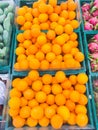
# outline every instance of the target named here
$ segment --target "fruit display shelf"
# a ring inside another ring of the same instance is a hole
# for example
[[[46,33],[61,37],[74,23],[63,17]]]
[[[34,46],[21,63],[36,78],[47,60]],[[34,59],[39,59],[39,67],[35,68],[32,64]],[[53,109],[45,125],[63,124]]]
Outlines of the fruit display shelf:
[[[80,130],[84,129],[93,130],[94,128],[93,115],[92,114],[91,103],[89,97],[89,93],[88,82],[86,85],[86,93],[85,93],[88,98],[88,102],[86,108],[87,106],[87,112],[88,118],[89,122],[88,120],[88,125],[84,127],[80,127],[76,125],[72,126],[71,126],[67,124],[63,125],[62,128],[59,129],[63,130],[67,130],[70,129],[71,130],[76,129],[74,130],[78,130],[82,129]],[[50,125],[47,127],[42,127],[38,125],[35,127],[31,127],[31,128],[25,125],[25,126],[21,128],[17,128],[13,127],[12,123],[12,119],[11,118],[8,114],[9,108],[8,107],[8,100],[6,103],[7,105],[5,106],[6,108],[7,113],[6,116],[6,126],[5,130],[12,130],[17,129],[18,130],[23,129],[27,130],[31,129],[29,130],[33,129],[31,130],[35,129],[34,130],[40,129],[38,130],[53,130],[55,129],[50,126],[52,125]],[[16,78],[23,78],[28,75],[26,73],[25,76],[12,75],[12,80]],[[40,72],[40,76],[43,76],[42,72],[41,74]],[[66,75],[68,77],[71,75]],[[80,73],[75,74],[77,75]],[[53,76],[55,75],[53,74],[52,74]]]

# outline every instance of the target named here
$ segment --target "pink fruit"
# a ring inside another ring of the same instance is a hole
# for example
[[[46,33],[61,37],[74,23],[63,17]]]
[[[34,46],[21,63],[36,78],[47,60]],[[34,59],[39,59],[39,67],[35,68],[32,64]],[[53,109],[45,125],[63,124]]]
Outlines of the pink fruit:
[[[82,15],[84,19],[84,20],[88,21],[91,17],[91,15],[87,10],[84,14],[83,12],[83,15]]]
[[[93,24],[95,26],[98,22],[98,18],[97,17],[93,17],[89,19],[89,23]]]
[[[98,44],[94,42],[88,44],[88,48],[91,53],[98,52]]]
[[[93,29],[93,25],[88,22],[85,22],[84,27],[85,30],[92,30]]]
[[[85,3],[82,7],[82,12],[85,12],[90,10],[90,4],[89,3]]]

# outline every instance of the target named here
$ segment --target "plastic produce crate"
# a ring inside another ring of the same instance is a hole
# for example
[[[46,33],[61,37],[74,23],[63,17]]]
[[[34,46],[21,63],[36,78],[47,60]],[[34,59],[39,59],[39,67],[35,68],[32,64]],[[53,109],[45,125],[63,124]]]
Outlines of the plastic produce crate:
[[[93,130],[94,129],[94,125],[92,113],[90,100],[89,97],[89,93],[88,84],[86,84],[86,94],[88,98],[87,111],[89,112],[87,113],[89,121],[87,126],[85,127],[81,127],[81,128],[78,126],[77,125],[73,126],[67,125],[68,124],[61,126],[63,127],[59,129],[62,130],[84,130],[82,129],[87,130]],[[21,128],[14,128],[12,124],[12,120],[10,116],[9,117],[8,112],[5,112],[7,113],[6,116],[6,123],[5,130],[56,130],[54,129],[49,125],[48,127],[40,127],[39,125],[36,127],[31,127],[31,128],[27,126],[25,126]],[[12,75],[12,79],[11,77],[12,80],[19,77],[22,78],[23,78],[27,75],[26,73],[23,77],[23,75],[19,76],[20,75],[15,76],[17,75]],[[6,110],[8,111],[8,106],[9,105],[4,106],[7,107]],[[42,74],[44,73],[40,73],[40,76],[44,75]],[[66,73],[66,76],[71,76],[69,74],[67,75]],[[52,72],[51,75],[53,75],[56,73],[53,74]],[[80,73],[76,73],[76,75],[78,74]]]
[[[9,70],[11,68],[12,60],[13,44],[14,44],[13,42],[13,38],[15,31],[14,22],[14,2],[12,1],[7,0],[5,1],[0,1],[0,9],[3,10],[4,8],[5,12],[1,15],[0,14],[0,19],[4,21],[1,21],[1,27],[2,28],[3,25],[3,30],[1,29],[1,31],[3,32],[0,33],[1,41],[0,39],[1,44],[0,48],[2,51],[0,51],[0,71],[5,70]],[[10,24],[14,23],[12,24],[14,25],[9,25],[8,21],[6,21],[10,18],[11,23]],[[9,13],[7,12],[8,10],[9,7],[10,9]],[[5,46],[6,49],[4,51],[3,50]],[[5,17],[3,20],[3,16],[5,16]],[[2,53],[4,53],[5,51],[6,55]],[[12,13],[13,11],[13,14],[10,13]],[[3,40],[2,38],[3,36]],[[3,42],[3,46],[2,44]]]
[[[80,7],[80,13],[81,11],[80,15],[81,13],[81,28],[83,32],[89,34],[93,32],[98,33],[98,30],[85,30],[84,27],[84,21],[82,17],[82,9]],[[80,0],[80,6],[82,7],[83,4],[93,2],[90,0]]]
[[[93,31],[92,30],[90,34],[86,34],[85,32],[84,36],[84,40],[83,44],[85,52],[86,59],[86,63],[87,71],[91,74],[96,74],[96,72],[93,72],[91,69],[89,55],[88,44],[90,39],[97,33]]]
[[[14,69],[14,65],[16,62],[17,57],[15,53],[15,50],[18,44],[17,40],[16,39],[17,34],[18,34],[23,31],[20,31],[16,30],[15,38],[14,47],[13,61],[13,68],[12,73],[17,75],[18,74],[21,72],[22,73],[26,73],[30,70],[24,71],[17,71]],[[84,71],[85,72],[86,71],[85,60],[85,58],[83,62],[81,62],[81,68],[79,69],[69,69],[67,70],[63,69],[67,74],[70,74],[79,72],[83,72]],[[83,46],[82,42],[81,33],[78,31],[75,32],[78,34],[78,39],[79,43],[78,47],[80,51],[84,54]],[[44,70],[40,70],[39,68],[39,71],[46,72],[50,72],[51,74],[51,72],[55,73],[55,71],[60,70],[62,69],[57,69],[53,70],[54,69]]]
[[[89,78],[89,83],[90,89],[91,99],[91,103],[93,110],[93,116],[94,122],[96,129],[97,130],[98,130],[98,116],[96,106],[95,99],[94,90],[93,83],[94,79],[98,79],[98,74],[97,73],[93,75],[90,75]]]
[[[15,0],[16,8],[17,6],[16,11],[16,17],[17,15],[17,8],[24,6],[27,6],[31,8],[33,3],[39,1],[37,0]],[[76,18],[79,22],[81,26],[81,20],[82,22],[80,12],[80,4],[79,0],[74,0],[77,4],[76,14]],[[66,1],[68,0],[59,0],[57,1],[58,3],[56,4],[60,5],[59,4]],[[18,26],[16,22],[16,27],[19,31],[20,26],[19,25]],[[76,29],[74,30],[80,31],[80,26]],[[47,0],[47,2],[48,2],[48,1]]]

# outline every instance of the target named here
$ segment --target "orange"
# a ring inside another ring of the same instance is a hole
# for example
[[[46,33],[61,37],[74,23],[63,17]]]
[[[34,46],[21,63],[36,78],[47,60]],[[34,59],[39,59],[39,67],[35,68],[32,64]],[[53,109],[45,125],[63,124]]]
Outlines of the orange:
[[[21,78],[16,78],[12,80],[12,87],[15,87],[16,89],[17,85],[17,84],[20,79]]]
[[[49,4],[47,4],[47,9],[48,7],[47,14],[52,14],[54,10],[53,6]]]
[[[68,98],[69,100],[70,94],[70,90],[68,89],[64,90],[63,89],[63,94],[67,100]]]
[[[41,50],[43,52],[46,54],[49,52],[51,52],[51,44],[49,43],[45,43],[47,44],[42,45]]]
[[[38,91],[40,92],[37,92],[35,96],[36,100],[40,103],[44,103],[45,102],[47,97],[46,98],[46,93],[42,91]]]
[[[65,33],[70,34],[74,33],[73,32],[73,29],[71,25],[70,24],[66,24],[64,28]]]
[[[75,64],[75,59],[71,58],[70,58],[66,60],[65,63],[65,68],[68,69],[74,69],[76,67]]]
[[[38,50],[38,48],[34,45],[30,45],[27,50],[28,50],[28,53],[31,54],[35,54]]]
[[[47,40],[46,36],[42,35],[39,35],[37,38],[37,43],[40,45],[46,44]]]
[[[48,52],[46,55],[46,60],[50,62],[52,62],[55,58],[56,57],[55,53],[51,52]]]
[[[65,37],[62,35],[60,35],[56,37],[55,40],[56,44],[63,45],[66,41]]]
[[[23,16],[17,16],[16,21],[19,25],[24,25],[25,21],[25,17]]]
[[[63,58],[62,54],[58,55],[57,54],[56,58],[60,63],[63,59]]]
[[[19,99],[22,95],[20,91],[19,92],[16,88],[12,88],[14,89],[11,89],[9,93],[10,97],[19,97]]]
[[[40,69],[43,70],[48,70],[49,68],[49,62],[46,60],[42,60],[40,64]]]
[[[32,89],[35,91],[40,91],[42,89],[43,85],[42,81],[41,80],[37,80],[33,82],[32,85]]]
[[[38,18],[34,18],[33,20],[33,24],[39,24],[39,22]]]
[[[33,17],[37,18],[39,15],[40,14],[38,8],[34,8],[33,7],[32,12]]]
[[[57,112],[57,107],[59,107],[55,104],[51,105],[51,107],[53,107]]]
[[[65,18],[63,17],[59,17],[58,22],[58,24],[64,26],[65,24]]]
[[[72,55],[68,53],[69,54],[65,54],[63,57],[64,61],[67,61],[65,60],[70,59],[74,57]]]
[[[15,118],[14,116],[12,123],[14,127],[19,128],[23,127],[25,124],[25,119],[21,118],[20,116],[16,116]]]
[[[18,97],[13,97],[9,99],[8,104],[10,108],[15,109],[19,109],[21,102],[20,103],[20,98]]]
[[[35,100],[37,99],[33,99],[28,101],[28,106],[32,108],[39,105],[37,101]]]
[[[61,36],[65,38],[65,42],[67,42],[69,39],[69,35],[65,33],[64,32]]]
[[[23,106],[20,110],[20,117],[23,118],[28,118],[29,117],[31,112],[31,108],[28,106]]]
[[[17,14],[20,15],[25,15],[26,11],[27,10],[23,7],[21,7],[17,9]]]
[[[76,61],[75,62],[74,68],[79,69],[81,68],[81,66],[80,62]]]
[[[69,20],[74,20],[76,16],[76,12],[72,11],[68,11],[68,16]]]
[[[28,84],[30,87],[32,85],[32,81],[31,80],[27,75],[24,79]]]
[[[45,109],[45,116],[50,119],[51,119],[53,115],[55,115],[56,112],[54,108],[50,106],[47,106]]]
[[[12,109],[10,108],[8,112],[8,114],[12,117],[14,117],[18,115],[19,113],[19,109]]]
[[[31,31],[32,37],[38,37],[40,34],[40,28],[38,27],[32,27]]]
[[[75,125],[76,123],[76,117],[75,113],[70,113],[70,116],[67,122],[68,122],[69,125]]]
[[[24,38],[28,40],[30,40],[32,38],[31,31],[32,30],[25,30],[23,33]]]
[[[39,120],[39,125],[43,127],[47,127],[49,124],[49,119],[47,117],[43,117],[43,118]]]
[[[39,72],[35,70],[32,70],[28,73],[28,77],[33,81],[37,80],[39,77]]]
[[[42,107],[40,106],[36,106],[32,108],[31,111],[31,117],[34,119],[38,119],[36,120],[42,119],[43,115],[44,117],[44,112]]]
[[[38,1],[37,1],[32,4],[32,8],[37,8],[40,2]]]
[[[23,43],[24,48],[27,48],[25,49],[30,48],[28,47],[32,45],[32,44],[31,40],[25,40]]]
[[[80,62],[82,62],[84,59],[84,54],[81,52],[76,52],[75,57],[76,60]]]
[[[79,49],[75,47],[72,48],[70,53],[74,56],[75,56],[76,52],[79,52]]]
[[[48,30],[49,29],[49,25],[48,22],[44,22],[40,24],[41,31],[42,30]]]
[[[70,40],[74,41],[77,40],[78,36],[77,33],[73,32],[74,33],[70,34]]]
[[[52,93],[55,95],[62,93],[62,88],[60,84],[53,84],[52,87]]]
[[[87,112],[87,108],[85,106],[81,105],[76,105],[75,110],[76,114],[81,114],[79,113],[86,114]]]
[[[68,19],[68,11],[67,10],[63,10],[62,12],[61,10],[60,16],[64,18],[65,20]]]
[[[14,65],[14,69],[17,71],[20,71],[19,63],[17,61]]]
[[[45,55],[44,54],[42,51],[38,51],[35,56],[39,61],[45,60],[44,59]]]
[[[24,98],[26,97],[21,97],[20,100],[21,104],[19,105],[22,107],[27,105],[28,103],[27,99]]]
[[[63,53],[66,54],[70,53],[71,49],[72,48],[70,44],[66,43],[62,46]]]
[[[77,80],[79,84],[86,84],[88,80],[88,77],[85,73],[81,73],[77,75]]]
[[[20,43],[24,42],[25,38],[24,39],[23,33],[19,33],[16,38],[18,42],[22,42]]]
[[[47,85],[52,83],[52,76],[49,74],[44,74],[42,77],[42,82]]]
[[[77,76],[75,75],[71,75],[70,74],[69,79],[72,85],[75,85],[77,82]]]
[[[46,103],[49,105],[53,105],[55,101],[55,96],[52,94],[48,94],[47,97]]]
[[[31,89],[30,88],[26,89],[23,93],[23,97],[24,95],[25,99],[30,100],[34,98],[34,91]]]
[[[59,114],[55,114],[51,119],[51,121],[50,121],[53,128],[56,129],[60,129],[62,127],[63,123],[63,119]]]
[[[38,15],[40,16],[38,18],[39,22],[41,22],[42,23],[47,21],[48,19],[48,15],[46,13],[42,13]]]
[[[43,85],[42,90],[44,92],[47,94],[50,94],[51,92],[51,86],[49,85]]]
[[[22,47],[17,47],[15,53],[16,51],[16,55],[24,54],[25,53],[25,49]]]
[[[47,3],[54,7],[57,5],[57,0],[49,0],[49,3]]]
[[[73,29],[77,29],[79,26],[79,22],[76,20],[72,20],[71,23],[70,23],[73,28]]]
[[[25,17],[25,20],[31,22],[32,22],[33,18],[31,13],[27,12],[24,17]]]
[[[86,91],[86,86],[81,84],[76,84],[75,86],[75,90],[82,94],[84,94]]]
[[[61,8],[61,10],[67,10],[67,3],[69,2],[65,1],[67,2],[61,2],[60,6]]]
[[[38,121],[37,120],[32,118],[33,117],[28,117],[26,123],[29,127],[33,127],[37,125],[38,123]]]
[[[55,103],[60,106],[64,105],[66,101],[66,100],[63,94],[57,94],[55,97]]]
[[[59,106],[57,109],[57,113],[61,116],[62,116],[64,121],[67,121],[68,120],[70,116],[70,112],[68,108],[65,106]]]
[[[54,7],[54,12],[58,14],[62,13],[61,12],[61,7],[58,5]]]
[[[81,127],[85,127],[88,123],[88,118],[86,114],[78,114],[76,117],[76,124]]]
[[[47,38],[50,40],[53,40],[54,39],[56,35],[54,30],[48,30],[47,34]]]
[[[27,59],[23,59],[25,60],[19,61],[19,64],[20,70],[28,70],[29,69],[29,65]]]
[[[32,11],[32,8],[28,7],[27,9],[27,13],[30,13],[31,15]]]
[[[22,59],[26,59],[26,55],[24,54],[20,54],[17,58],[17,60],[18,62],[24,60]]]
[[[32,23],[28,21],[24,23],[22,30],[27,30],[31,29]]]
[[[55,22],[58,21],[59,17],[58,14],[54,13],[53,13],[51,14],[50,14],[49,18],[51,22]]]
[[[55,33],[58,35],[62,34],[64,30],[63,26],[61,25],[57,25],[55,29]]]
[[[34,58],[35,58],[35,55],[31,54],[30,53],[27,57],[27,60],[29,61]]]
[[[48,5],[44,3],[40,3],[38,6],[38,9],[40,13],[46,13],[48,9],[47,6]]]
[[[70,100],[71,100],[76,103],[77,102],[80,100],[80,96],[79,92],[78,92],[74,90],[70,93]]]
[[[38,59],[36,58],[34,58],[29,61],[29,65],[30,69],[39,69],[40,67],[40,63]]]
[[[79,104],[82,105],[86,105],[88,103],[88,99],[86,95],[82,94],[80,94]]]
[[[58,83],[60,83],[64,81],[66,77],[66,74],[62,71],[57,71],[55,75],[55,77]]]
[[[51,62],[50,69],[60,69],[61,67],[61,65],[60,60],[56,59],[55,59]]]
[[[41,103],[40,105],[45,111],[45,108],[49,105],[46,103]]]
[[[66,103],[66,105],[69,110],[69,111],[73,111],[77,108],[75,108],[75,103],[70,100],[67,100]]]
[[[27,89],[28,87],[28,83],[23,79],[19,80],[19,81],[16,88],[20,91],[23,91]]]
[[[50,23],[50,27],[53,31],[55,28],[58,24],[57,22],[52,22]]]
[[[77,4],[72,0],[70,2],[69,0],[67,4],[68,10],[72,10],[72,11],[76,10],[77,6]]]

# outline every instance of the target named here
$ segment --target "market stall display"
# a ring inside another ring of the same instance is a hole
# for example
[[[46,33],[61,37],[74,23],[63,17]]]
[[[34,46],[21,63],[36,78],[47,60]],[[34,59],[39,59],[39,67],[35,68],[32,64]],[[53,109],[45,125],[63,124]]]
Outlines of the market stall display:
[[[98,105],[97,100],[98,96],[97,93],[98,81],[97,77],[98,65],[98,30],[97,28],[98,24],[98,20],[97,16],[98,12],[97,8],[98,4],[97,0],[85,0],[87,1],[81,0],[37,0],[4,0],[0,2],[0,15],[1,19],[0,26],[0,73],[6,73],[10,74],[9,78],[11,81],[7,90],[7,92],[5,89],[6,87],[5,81],[0,77],[0,104],[4,104],[3,113],[0,117],[0,129],[4,128],[5,124],[5,130],[27,130],[31,129],[37,130],[37,129],[41,130],[68,129],[72,130],[83,129],[88,129],[92,130],[94,129],[98,130],[98,110],[97,112]],[[0,113],[2,109],[2,105],[0,105]],[[6,91],[7,95],[3,94]]]

